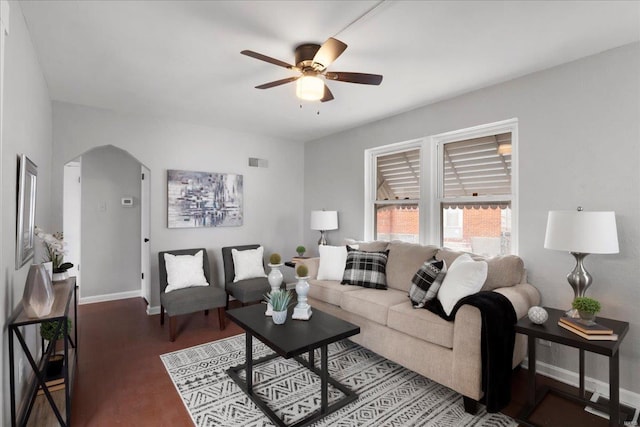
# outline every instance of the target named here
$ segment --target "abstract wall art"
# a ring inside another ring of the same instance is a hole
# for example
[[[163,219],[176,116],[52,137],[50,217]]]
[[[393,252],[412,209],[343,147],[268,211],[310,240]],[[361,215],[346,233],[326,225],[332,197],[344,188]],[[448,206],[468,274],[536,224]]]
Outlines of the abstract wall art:
[[[235,174],[174,170],[167,170],[168,217],[168,228],[190,228],[240,226],[243,224],[243,175]]]

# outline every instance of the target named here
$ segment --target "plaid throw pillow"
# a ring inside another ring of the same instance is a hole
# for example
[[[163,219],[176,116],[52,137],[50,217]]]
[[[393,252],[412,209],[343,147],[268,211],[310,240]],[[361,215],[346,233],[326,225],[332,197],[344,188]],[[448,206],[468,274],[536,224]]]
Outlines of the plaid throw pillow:
[[[347,246],[347,259],[342,284],[346,284],[385,290],[387,289],[386,278],[386,265],[389,251],[375,252],[366,252],[357,250]]]
[[[445,260],[437,261],[435,258],[424,263],[421,268],[417,271],[412,280],[412,285],[409,292],[409,297],[414,308],[423,308],[426,302],[435,298],[441,285],[447,270]]]

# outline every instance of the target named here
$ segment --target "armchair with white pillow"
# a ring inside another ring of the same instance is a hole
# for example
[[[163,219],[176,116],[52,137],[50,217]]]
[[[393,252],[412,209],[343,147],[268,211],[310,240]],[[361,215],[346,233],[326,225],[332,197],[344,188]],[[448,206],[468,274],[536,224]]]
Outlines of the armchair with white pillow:
[[[217,308],[220,331],[225,328],[224,310],[226,303],[226,292],[221,288],[211,283],[210,270],[206,249],[201,248],[159,252],[159,274],[161,307],[160,312],[160,323],[164,325],[165,310],[169,317],[170,341],[175,341],[176,329],[176,316],[202,311],[207,315],[209,309]]]
[[[226,306],[228,307],[229,296],[232,296],[244,305],[248,303],[262,300],[263,296],[271,290],[270,286],[264,270],[264,248],[256,243],[250,245],[246,245],[227,247],[223,247],[222,252],[224,268],[226,299]]]

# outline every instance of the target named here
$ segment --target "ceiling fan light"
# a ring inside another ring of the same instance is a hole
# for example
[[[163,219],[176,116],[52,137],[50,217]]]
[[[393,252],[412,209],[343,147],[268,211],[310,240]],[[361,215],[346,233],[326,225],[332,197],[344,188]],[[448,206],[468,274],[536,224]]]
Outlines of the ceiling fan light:
[[[298,98],[305,100],[312,101],[316,101],[322,99],[324,95],[324,82],[317,76],[308,75],[300,78],[296,81],[296,94]]]

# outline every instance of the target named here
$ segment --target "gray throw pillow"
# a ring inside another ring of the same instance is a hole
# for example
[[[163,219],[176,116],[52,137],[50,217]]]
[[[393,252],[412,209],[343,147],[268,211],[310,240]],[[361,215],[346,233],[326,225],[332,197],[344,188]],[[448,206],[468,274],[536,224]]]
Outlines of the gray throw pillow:
[[[435,298],[441,285],[447,271],[446,264],[444,260],[437,261],[435,258],[424,263],[415,274],[412,280],[412,285],[409,292],[409,297],[414,308],[423,308],[426,302]]]

